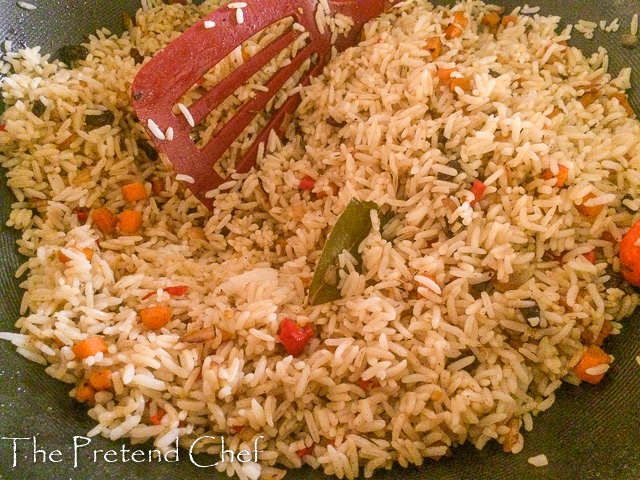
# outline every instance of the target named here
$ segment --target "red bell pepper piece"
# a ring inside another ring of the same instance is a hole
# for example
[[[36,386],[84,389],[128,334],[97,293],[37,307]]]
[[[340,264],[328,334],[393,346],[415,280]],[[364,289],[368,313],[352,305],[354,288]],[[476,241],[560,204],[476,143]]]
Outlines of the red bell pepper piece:
[[[477,202],[481,200],[483,196],[486,189],[486,185],[482,182],[476,179],[475,179],[472,186],[471,191],[474,195],[475,199],[469,203],[473,207]]]
[[[285,349],[290,355],[297,356],[301,354],[305,346],[313,336],[313,331],[310,324],[301,327],[290,318],[286,318],[282,321],[279,335],[279,339]]]
[[[299,187],[300,190],[309,191],[313,190],[313,189],[315,185],[315,179],[308,175],[306,175],[300,180]]]
[[[188,291],[188,286],[170,286],[163,289],[165,291],[171,295],[169,296],[177,297],[185,295]],[[142,297],[142,300],[146,300],[156,294],[156,291],[152,291]]]

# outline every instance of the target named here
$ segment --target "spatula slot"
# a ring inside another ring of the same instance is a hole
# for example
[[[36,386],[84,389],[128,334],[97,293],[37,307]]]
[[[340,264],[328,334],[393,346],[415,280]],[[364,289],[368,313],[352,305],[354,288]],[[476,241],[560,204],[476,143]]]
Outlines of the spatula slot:
[[[286,120],[286,115],[280,115],[276,121],[271,122],[284,108],[289,100],[296,100],[297,94],[291,91],[309,78],[309,71],[317,64],[317,55],[309,48],[300,52],[292,61],[292,63],[278,71],[266,84],[270,91],[260,92],[253,99],[242,106],[230,121],[220,126],[213,137],[202,150],[206,155],[219,154],[219,147],[224,143],[217,141],[228,137],[233,130],[242,128],[242,132],[237,136],[223,153],[221,159],[214,165],[214,169],[221,177],[225,178],[236,171],[244,171],[240,165],[243,158],[256,142],[264,141],[262,133],[268,134],[271,129],[275,128],[279,134],[283,134],[286,127],[280,129],[282,120]],[[294,106],[288,113],[293,112]]]
[[[259,31],[248,39],[240,44],[220,61],[216,63],[183,94],[173,108],[174,114],[180,115],[177,104],[181,103],[189,108],[196,124],[200,123],[203,119],[240,85],[245,84],[254,73],[267,70],[265,64],[292,43],[295,38],[297,32],[293,29],[294,21],[293,17],[289,16],[275,22]],[[263,58],[261,62],[255,60],[256,54]],[[214,88],[213,96],[211,93]]]

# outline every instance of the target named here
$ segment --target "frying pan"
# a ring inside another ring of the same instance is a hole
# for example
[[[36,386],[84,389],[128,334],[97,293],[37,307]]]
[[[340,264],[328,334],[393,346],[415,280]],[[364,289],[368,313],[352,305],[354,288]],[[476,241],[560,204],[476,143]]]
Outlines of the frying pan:
[[[454,450],[454,456],[435,462],[426,459],[424,466],[405,469],[397,466],[390,471],[377,472],[375,479],[475,480],[538,479],[570,480],[579,479],[636,480],[640,478],[640,367],[635,359],[640,353],[640,310],[626,321],[622,334],[608,340],[606,348],[617,360],[600,385],[563,386],[556,392],[557,400],[552,408],[536,417],[533,431],[525,434],[524,450],[518,455],[505,454],[496,442],[490,442],[481,452],[468,444]],[[183,450],[177,463],[138,463],[117,461],[109,464],[100,457],[94,462],[90,455],[80,456],[76,467],[73,462],[73,436],[84,436],[94,425],[85,410],[68,396],[69,386],[50,378],[41,367],[19,356],[9,342],[0,342],[0,479],[119,479],[134,480],[152,478],[159,480],[177,479],[226,478],[212,468],[198,468]],[[105,26],[114,32],[121,32],[121,13],[126,10],[132,17],[139,4],[136,0],[31,0],[38,8],[32,11],[23,10],[12,0],[0,0],[0,42],[10,38],[17,46],[41,45],[44,52],[54,53],[61,45],[80,42],[99,27]],[[640,0],[581,1],[575,0],[529,0],[529,4],[540,5],[542,14],[562,15],[564,23],[573,23],[582,18],[595,21],[619,18],[622,25],[618,33],[596,32],[594,40],[584,40],[579,33],[571,43],[590,55],[600,44],[608,49],[611,57],[610,70],[615,73],[624,65],[634,68],[633,85],[640,84],[640,47],[629,51],[620,45],[620,36],[626,32],[633,13],[640,13]],[[5,226],[13,198],[6,186],[5,172],[1,172],[0,182],[0,330],[11,330],[19,315],[21,291],[13,274],[23,259],[14,245],[18,234]],[[19,441],[14,466],[12,437],[36,438],[39,449],[49,452],[60,450],[59,463],[48,460],[43,464],[41,453],[33,462],[33,441]],[[131,448],[126,440],[113,442],[97,436],[85,450],[89,451]],[[321,472],[306,468],[287,473],[287,480],[325,478]],[[549,466],[537,468],[527,463],[528,457],[544,453],[549,460]],[[630,94],[631,103],[638,112],[639,98],[632,87]],[[509,9],[522,3],[515,1],[495,1]],[[148,450],[151,445],[132,447]]]

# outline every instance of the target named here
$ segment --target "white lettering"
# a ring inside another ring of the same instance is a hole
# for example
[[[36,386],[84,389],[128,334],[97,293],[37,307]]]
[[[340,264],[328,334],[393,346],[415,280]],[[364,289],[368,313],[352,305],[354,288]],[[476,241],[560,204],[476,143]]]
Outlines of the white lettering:
[[[2,437],[2,440],[12,440],[13,442],[13,459],[12,468],[15,468],[17,465],[17,441],[20,440],[31,440],[31,438],[13,437]],[[33,437],[34,443],[35,441],[35,437]]]
[[[201,440],[205,438],[215,439],[215,437],[213,436],[202,436],[204,437],[200,437],[193,442],[189,449],[189,456],[191,463],[200,468],[204,468],[211,467],[217,465],[217,463],[209,465],[201,465],[194,459],[193,454],[193,450],[197,443]]]
[[[78,453],[78,449],[85,446],[90,444],[91,443],[91,439],[87,437],[79,436],[74,436],[73,438],[74,454],[74,468],[77,468]],[[82,444],[79,444],[78,441],[79,439],[86,440],[86,443]]]
[[[258,450],[258,441],[263,438],[265,437],[261,436],[258,436],[255,440],[254,446],[254,450],[255,454],[254,455],[254,461],[257,462],[258,462],[258,453],[261,452],[262,452],[262,450]]]
[[[177,447],[173,450],[168,450],[164,455],[164,460],[168,462],[178,462],[179,460],[179,450],[178,437],[176,437],[175,442],[175,447]]]

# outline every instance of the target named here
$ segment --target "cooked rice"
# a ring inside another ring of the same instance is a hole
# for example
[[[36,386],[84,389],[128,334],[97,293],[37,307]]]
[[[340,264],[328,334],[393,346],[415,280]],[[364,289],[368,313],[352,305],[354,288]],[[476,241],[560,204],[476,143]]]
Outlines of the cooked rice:
[[[33,10],[37,9],[37,6],[33,4],[26,2],[22,1],[18,1],[17,4],[20,7],[27,10]]]
[[[149,119],[147,123],[148,128],[149,128],[154,135],[156,137],[161,140],[165,140],[165,134],[164,134],[156,123],[156,122],[151,119]]]
[[[187,449],[202,435],[225,436],[226,449],[252,449],[255,436],[262,435],[260,464],[219,464],[219,470],[253,479],[277,465],[291,469],[306,463],[331,475],[350,478],[394,465],[422,464],[424,457],[440,458],[465,441],[481,448],[492,438],[515,453],[524,448],[520,426],[532,431],[534,415],[551,407],[561,382],[578,382],[571,372],[582,356],[584,336],[596,337],[605,321],[611,321],[616,333],[639,299],[619,281],[617,247],[605,234],[617,239],[640,217],[640,125],[613,96],[630,87],[628,69],[614,79],[607,73],[608,57],[602,49],[589,58],[565,45],[570,29],[558,34],[559,17],[524,17],[493,35],[476,22],[491,8],[473,0],[455,6],[471,21],[461,37],[447,41],[442,33],[452,10],[409,0],[364,26],[361,44],[334,58],[322,76],[300,90],[303,100],[284,142],[273,133],[261,150],[258,170],[234,175],[212,195],[215,209],[210,213],[194,197],[162,162],[150,159],[137,144],[148,141],[130,106],[130,84],[139,67],[127,54],[132,47],[149,57],[179,35],[173,25],[189,26],[209,12],[216,3],[169,5],[144,0],[133,29],[118,37],[102,29],[85,44],[92,54],[72,71],[42,56],[38,47],[4,55],[12,70],[0,83],[8,107],[1,118],[7,130],[0,133],[1,158],[16,198],[8,224],[23,231],[18,250],[29,258],[18,272],[27,274],[17,334],[2,334],[28,359],[48,365],[48,374],[74,385],[98,368],[112,369],[113,392],[100,392],[88,414],[98,422],[91,434],[110,438],[129,437],[167,451],[177,442]],[[374,212],[372,231],[361,244],[362,272],[355,268],[356,259],[346,251],[339,257],[342,300],[311,308],[304,299],[328,232],[352,197],[391,207],[396,215],[382,230]],[[143,214],[144,226],[138,234],[106,236],[78,219],[77,211],[105,206],[118,213],[126,206],[119,187],[134,181],[144,181],[148,192],[158,179],[164,190],[131,207]],[[299,358],[288,357],[276,338],[283,318],[313,325],[314,337]],[[171,306],[174,317],[165,327],[151,332],[140,323],[137,311],[156,302]],[[71,347],[89,335],[102,335],[108,352],[77,362]],[[453,92],[438,82],[437,69],[455,64],[472,88]],[[350,20],[332,14],[323,1],[315,13],[318,28],[349,29]],[[90,130],[84,126],[84,115],[106,108],[115,114],[114,124]],[[565,189],[541,177],[545,169],[557,173],[560,164],[570,169]],[[442,56],[434,63],[423,46],[432,35],[443,38]],[[201,343],[180,342],[183,335],[214,328],[214,338]],[[484,197],[476,205],[470,184],[479,177],[488,181]],[[604,207],[597,217],[588,220],[575,209],[580,204]],[[236,65],[230,60],[206,78],[212,84]],[[316,179],[314,193],[299,191],[298,184],[306,174]],[[220,455],[220,442],[199,442],[196,450]],[[586,108],[579,97],[595,87],[601,96]],[[47,105],[41,119],[29,111],[36,98]],[[185,297],[170,296],[166,286],[187,285]],[[581,257],[595,247],[600,251],[595,266]],[[210,131],[226,120],[230,108],[216,116]],[[149,421],[161,409],[166,413],[158,426]],[[540,314],[526,319],[523,312],[538,305]],[[543,455],[528,459],[534,466],[548,463]],[[90,261],[77,251],[84,247],[95,251]],[[62,248],[70,260],[63,264],[56,255]],[[300,458],[298,452],[313,445],[312,452]]]
[[[606,364],[603,364],[592,367],[591,367],[585,370],[586,373],[590,375],[600,375],[605,373],[609,370],[610,366]]]
[[[189,125],[193,128],[195,126],[195,122],[193,117],[188,108],[182,103],[178,103],[178,107],[181,112]]]
[[[547,455],[541,454],[539,455],[528,458],[528,462],[532,465],[536,467],[540,467],[547,466],[548,464],[548,460],[546,456]]]
[[[188,175],[183,174],[179,174],[177,175],[176,176],[176,180],[181,181],[183,181],[191,184],[195,183],[195,179],[192,177]]]

